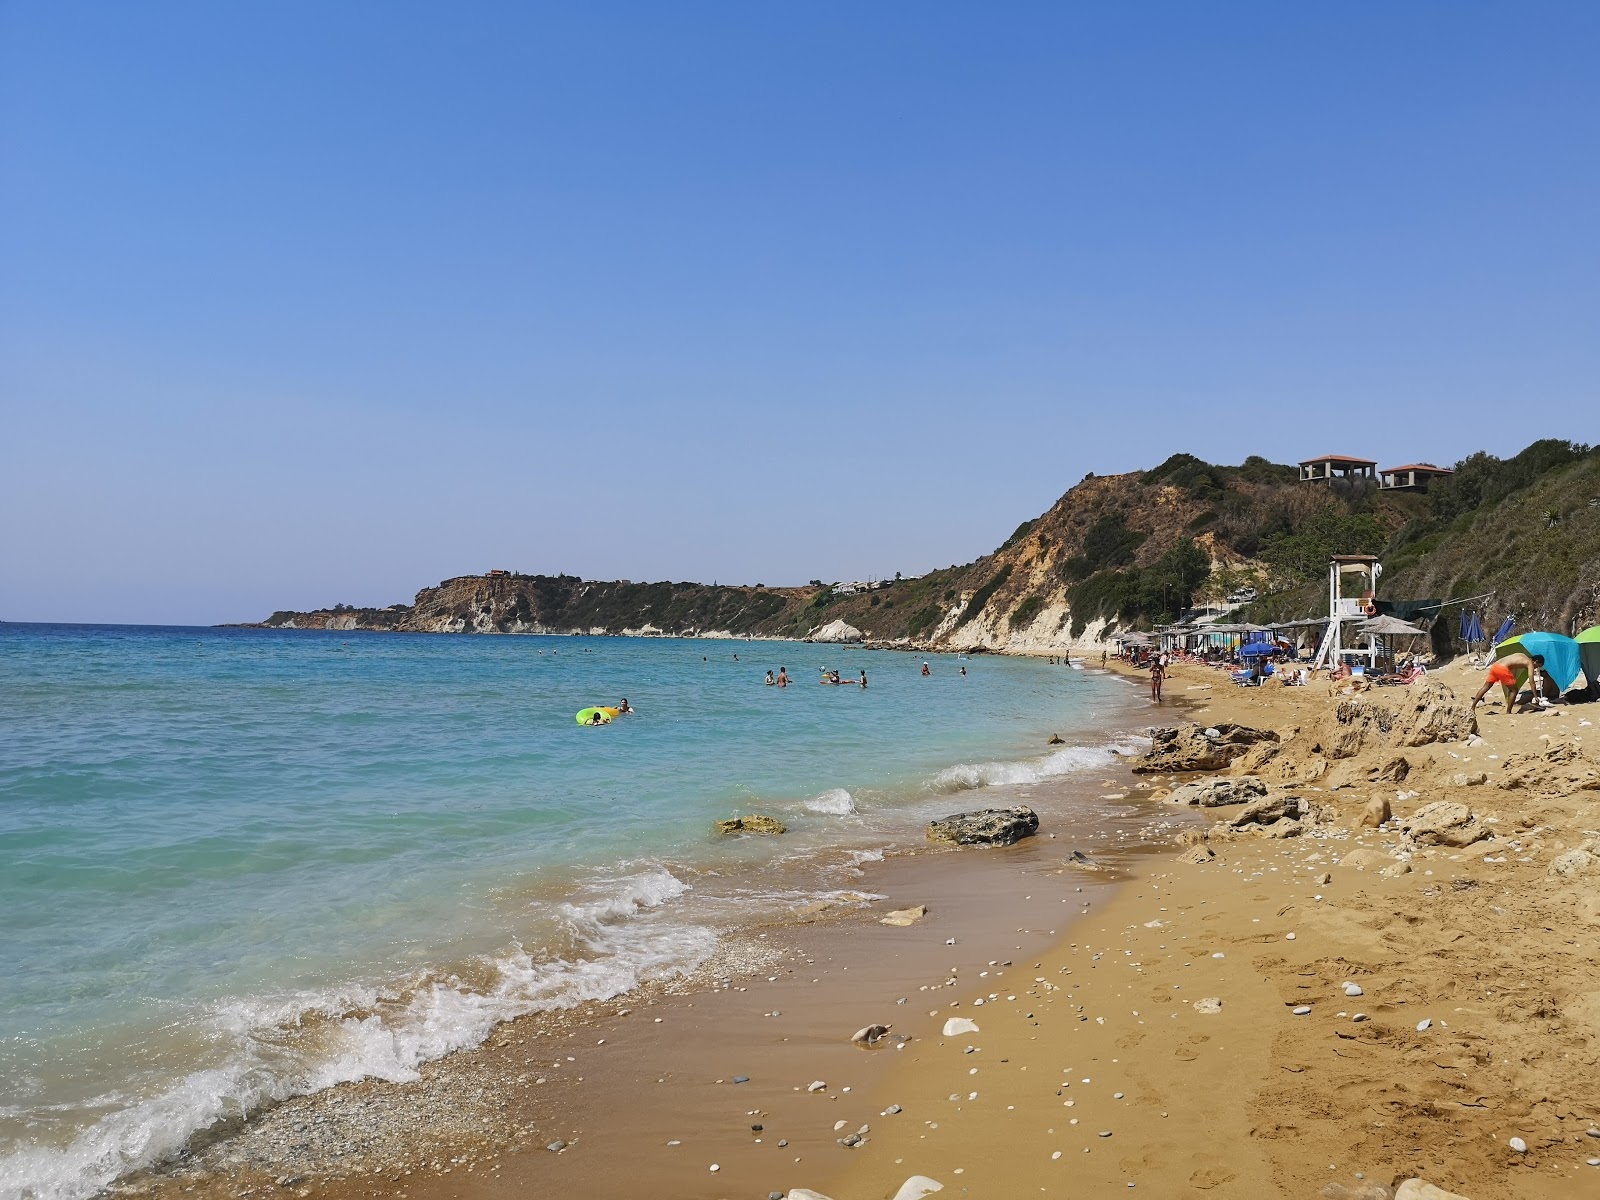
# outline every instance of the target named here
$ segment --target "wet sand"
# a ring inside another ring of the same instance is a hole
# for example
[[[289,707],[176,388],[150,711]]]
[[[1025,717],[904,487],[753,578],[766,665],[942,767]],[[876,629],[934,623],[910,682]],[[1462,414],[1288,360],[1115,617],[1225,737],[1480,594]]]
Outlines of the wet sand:
[[[511,1023],[486,1047],[432,1064],[417,1085],[354,1085],[285,1105],[163,1175],[129,1182],[128,1191],[212,1196],[597,1197],[762,1197],[804,1187],[838,1200],[888,1200],[911,1175],[931,1176],[951,1196],[1155,1194],[1386,1200],[1399,1181],[1417,1176],[1476,1200],[1600,1195],[1600,987],[1591,974],[1600,941],[1600,853],[1590,869],[1572,852],[1600,834],[1600,773],[1582,743],[1594,737],[1593,705],[1506,717],[1479,710],[1482,739],[1397,748],[1377,734],[1332,758],[1337,696],[1327,688],[1239,690],[1214,669],[1179,666],[1166,687],[1204,722],[1231,720],[1279,731],[1282,747],[1260,770],[1272,790],[1306,797],[1315,814],[1293,831],[1228,828],[1238,809],[1179,810],[1156,797],[1177,779],[1114,773],[1061,786],[1119,799],[1123,815],[1096,841],[1069,831],[1066,794],[1030,797],[1047,816],[1041,836],[1008,849],[916,853],[869,867],[860,886],[888,899],[819,915],[812,923],[743,931],[696,980],[574,1013]],[[1495,834],[1466,847],[1407,843],[1396,824],[1362,828],[1361,814],[1381,798],[1403,819],[1438,798],[1465,803]],[[848,1036],[875,1021],[912,1040],[859,1050]],[[929,916],[907,929],[878,924],[884,910],[927,903]],[[1208,861],[1175,840],[1170,822],[1188,822],[1188,841],[1209,821]],[[1438,677],[1468,695],[1477,679],[1460,669]],[[1066,865],[1074,848],[1115,872]],[[1409,773],[1398,783],[1377,776],[1402,755]],[[977,1032],[942,1035],[952,1016],[976,1022]],[[1403,704],[1402,689],[1383,689],[1367,699]]]

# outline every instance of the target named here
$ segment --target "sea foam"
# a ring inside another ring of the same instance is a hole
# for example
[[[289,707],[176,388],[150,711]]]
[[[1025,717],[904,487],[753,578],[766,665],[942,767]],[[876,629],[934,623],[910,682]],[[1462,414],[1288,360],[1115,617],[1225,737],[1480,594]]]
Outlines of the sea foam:
[[[417,1079],[422,1064],[483,1042],[497,1023],[524,1015],[614,997],[646,981],[691,971],[715,949],[716,931],[693,923],[648,918],[691,889],[667,870],[658,868],[596,882],[582,899],[558,905],[559,918],[571,930],[580,953],[569,959],[539,959],[519,945],[472,964],[489,982],[475,989],[458,975],[416,979],[384,988],[364,987],[222,1003],[202,1018],[229,1049],[222,1064],[188,1074],[168,1089],[110,1113],[63,1147],[27,1146],[0,1160],[0,1200],[86,1200],[132,1169],[158,1163],[180,1152],[189,1137],[223,1119],[248,1114],[267,1104],[369,1077],[400,1083]]]

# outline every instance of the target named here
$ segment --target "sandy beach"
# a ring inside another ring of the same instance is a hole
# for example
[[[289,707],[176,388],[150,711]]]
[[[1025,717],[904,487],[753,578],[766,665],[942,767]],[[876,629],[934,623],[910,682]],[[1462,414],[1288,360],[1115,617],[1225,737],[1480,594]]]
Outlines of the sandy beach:
[[[834,1200],[889,1200],[915,1175],[938,1181],[946,1195],[1139,1194],[1381,1199],[1413,1177],[1473,1199],[1593,1196],[1600,1187],[1600,996],[1591,974],[1600,927],[1600,855],[1581,850],[1600,830],[1600,775],[1583,747],[1594,731],[1586,705],[1508,716],[1480,707],[1477,736],[1399,743],[1459,730],[1475,677],[1464,665],[1428,678],[1455,691],[1443,709],[1413,714],[1422,686],[1342,697],[1328,687],[1239,689],[1213,668],[1178,665],[1152,724],[1241,725],[1270,733],[1223,770],[1191,775],[1123,769],[1075,783],[1125,808],[1094,845],[1058,821],[1013,848],[918,852],[864,868],[861,901],[818,912],[810,922],[745,931],[691,981],[580,1010],[515,1021],[482,1048],[430,1064],[419,1083],[351,1085],[285,1104],[164,1171],[121,1184],[125,1194],[459,1197],[564,1196],[764,1197],[806,1188]],[[1166,802],[1170,788],[1215,778],[1260,791],[1249,803],[1200,808]],[[888,910],[926,904],[927,915],[903,928],[879,923]],[[892,1028],[872,1049],[851,1044],[850,1034],[875,1022]],[[1465,805],[1471,817],[1437,809],[1418,826],[1412,818],[1439,800]],[[1387,801],[1393,819],[1363,825]],[[1071,796],[1040,802],[1052,814]]]

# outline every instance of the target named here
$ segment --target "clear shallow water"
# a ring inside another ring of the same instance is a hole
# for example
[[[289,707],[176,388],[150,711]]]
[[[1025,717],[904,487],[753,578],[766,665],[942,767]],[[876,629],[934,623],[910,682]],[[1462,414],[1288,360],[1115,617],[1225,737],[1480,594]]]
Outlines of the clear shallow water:
[[[852,864],[912,832],[965,788],[1039,780],[1108,763],[1110,731],[1129,722],[1131,688],[1037,661],[997,658],[931,657],[931,679],[913,655],[781,643],[3,625],[0,637],[0,1197],[78,1198],[132,1167],[173,1154],[192,1132],[269,1100],[368,1075],[406,1079],[420,1062],[480,1041],[497,1019],[617,993],[645,979],[692,968],[712,950],[718,925],[778,913],[849,885]],[[710,822],[738,811],[774,812],[792,827],[783,840],[711,838]],[[573,712],[626,695],[639,712],[602,729],[577,727]],[[822,666],[869,673],[869,689],[817,686]],[[784,664],[796,684],[766,689],[764,671]],[[1041,756],[1050,731],[1070,744]]]

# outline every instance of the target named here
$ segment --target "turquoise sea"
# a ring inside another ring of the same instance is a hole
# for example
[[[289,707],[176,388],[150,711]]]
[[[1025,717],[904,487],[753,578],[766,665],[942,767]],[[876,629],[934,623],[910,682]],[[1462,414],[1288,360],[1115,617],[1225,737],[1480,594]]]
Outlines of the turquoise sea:
[[[1135,690],[1098,674],[1021,658],[929,656],[898,653],[791,643],[702,640],[417,635],[0,624],[0,1198],[63,1200],[89,1196],[127,1170],[172,1156],[194,1132],[272,1100],[367,1076],[405,1080],[425,1061],[480,1041],[499,1019],[605,996],[696,966],[728,925],[777,916],[856,885],[860,864],[919,837],[927,817],[985,802],[961,792],[1026,785],[1111,764],[1110,747],[1143,716]],[[713,837],[714,819],[756,811],[778,815],[792,830],[781,839]],[[599,729],[578,727],[574,711],[627,697],[638,712]],[[869,673],[869,688],[818,686],[823,667]],[[783,665],[795,682],[787,689],[763,687],[764,672]]]

